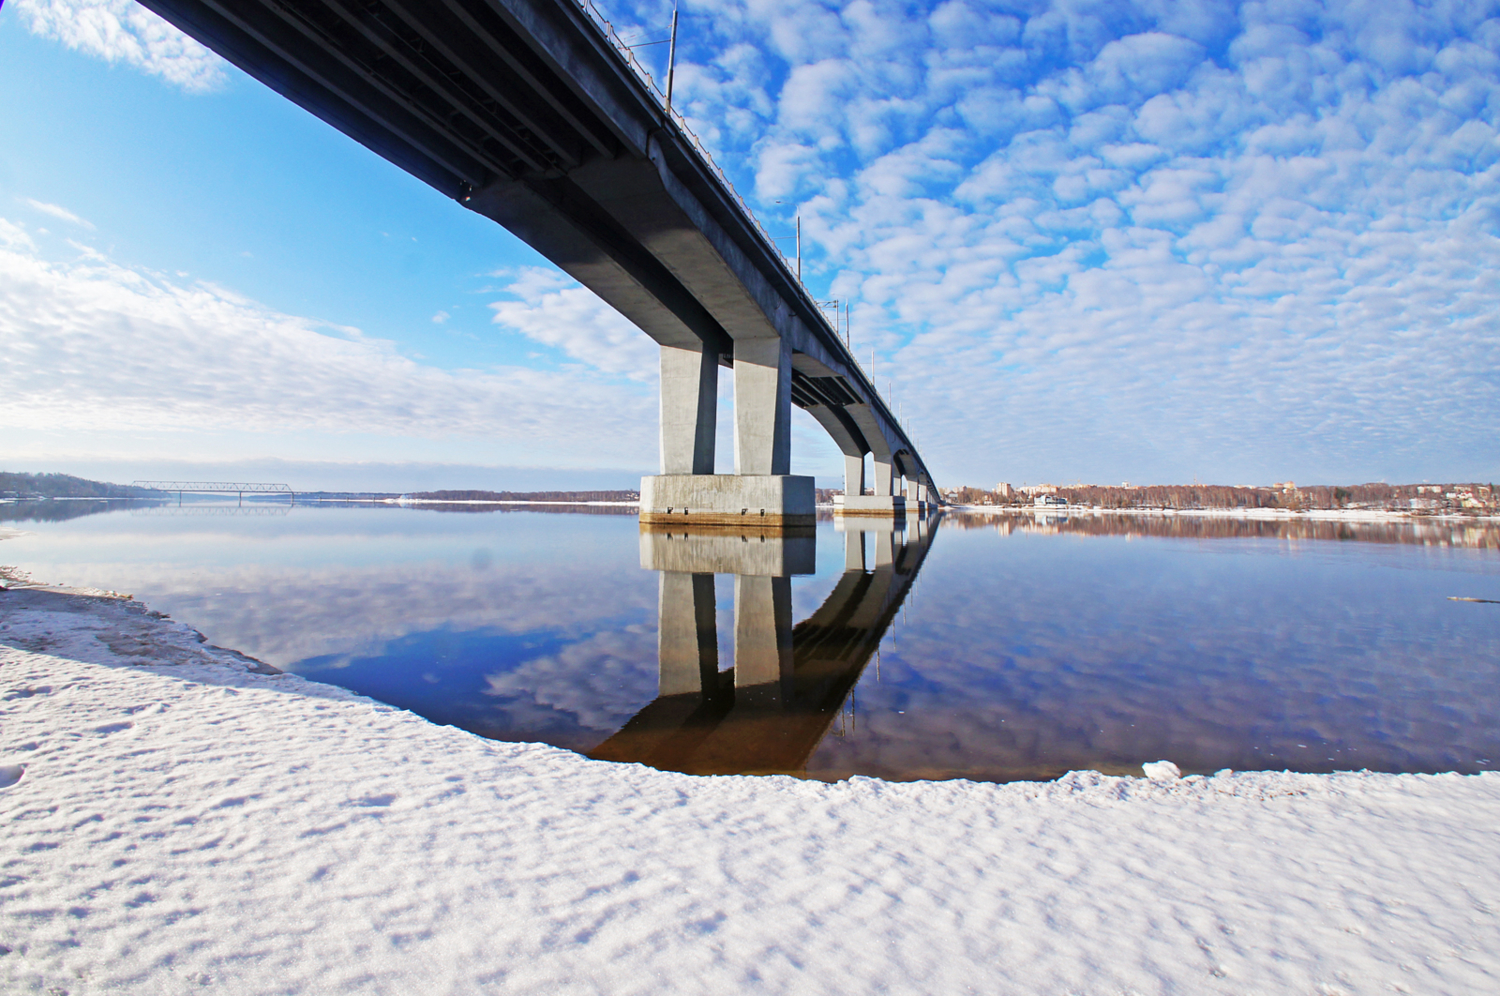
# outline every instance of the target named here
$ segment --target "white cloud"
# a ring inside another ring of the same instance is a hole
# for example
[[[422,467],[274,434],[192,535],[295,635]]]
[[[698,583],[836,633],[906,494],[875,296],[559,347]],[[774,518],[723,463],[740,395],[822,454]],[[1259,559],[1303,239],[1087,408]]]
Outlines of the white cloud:
[[[31,237],[23,228],[7,219],[0,217],[0,249],[21,253],[31,253],[36,251],[35,243]]]
[[[39,201],[29,198],[22,198],[21,202],[37,211],[89,230],[94,230],[95,226],[91,223],[59,205]]]
[[[446,310],[440,310],[432,316],[431,321],[435,324],[443,324],[447,322],[451,316]]]
[[[495,313],[493,321],[535,341],[558,349],[582,364],[642,382],[653,382],[658,375],[659,357],[657,345],[640,330],[587,289],[557,271],[538,267],[526,267],[496,274],[509,280],[506,291],[510,298],[490,304]]]
[[[7,358],[0,370],[0,423],[16,437],[23,433],[166,433],[186,442],[214,434],[294,434],[309,456],[335,457],[348,452],[340,437],[353,436],[408,440],[472,440],[498,462],[557,465],[579,459],[610,465],[654,462],[655,403],[649,391],[617,384],[585,369],[559,373],[509,367],[486,371],[446,371],[399,356],[391,344],[348,329],[286,315],[205,283],[189,284],[120,265],[93,251],[68,261],[45,260],[21,228],[0,220],[0,350]]]
[[[1500,286],[1485,276],[1500,267],[1500,4],[1433,5],[1158,3],[1044,4],[950,0],[933,9],[922,31],[905,24],[906,9],[877,2],[843,6],[714,0],[714,35],[678,53],[688,66],[699,53],[748,44],[770,54],[742,79],[721,62],[683,100],[690,116],[701,102],[721,125],[713,148],[737,179],[750,174],[773,229],[803,214],[805,273],[854,303],[854,338],[877,347],[939,472],[986,479],[1095,476],[1101,479],[1348,479],[1493,475],[1500,467],[1491,427],[1500,422]],[[816,21],[817,45],[786,45],[782,39]],[[772,112],[747,98],[750,92],[772,94]],[[989,428],[986,445],[974,446],[975,425]]]
[[[34,34],[57,40],[73,49],[113,62],[121,62],[146,71],[188,91],[199,92],[215,89],[226,81],[224,60],[132,0],[11,0],[11,5]]]

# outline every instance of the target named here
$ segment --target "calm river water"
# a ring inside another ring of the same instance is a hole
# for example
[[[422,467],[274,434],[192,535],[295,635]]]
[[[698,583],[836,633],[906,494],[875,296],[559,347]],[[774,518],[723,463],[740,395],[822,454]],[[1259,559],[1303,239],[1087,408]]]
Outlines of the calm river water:
[[[1446,523],[1355,525],[1132,517],[949,514],[894,530],[823,522],[807,535],[643,533],[634,516],[518,509],[464,512],[377,506],[118,506],[51,503],[0,506],[0,526],[24,531],[0,543],[0,559],[44,581],[121,589],[203,632],[210,641],[320,681],[334,683],[491,738],[550,743],[594,756],[693,772],[787,772],[820,777],[1043,779],[1077,769],[1139,774],[1141,762],[1169,758],[1187,772],[1270,769],[1476,772],[1500,765],[1500,605],[1449,598],[1500,599],[1500,528]]]

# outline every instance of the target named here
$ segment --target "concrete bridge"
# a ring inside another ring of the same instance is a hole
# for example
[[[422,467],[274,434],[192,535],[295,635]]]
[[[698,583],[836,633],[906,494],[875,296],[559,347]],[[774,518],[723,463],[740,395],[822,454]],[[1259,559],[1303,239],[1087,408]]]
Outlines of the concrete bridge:
[[[790,474],[791,405],[805,409],[824,427],[845,456],[845,514],[898,515],[910,501],[940,500],[931,477],[910,439],[821,309],[684,123],[633,64],[633,57],[591,8],[570,0],[141,0],[146,6],[283,95],[453,199],[509,229],[636,324],[661,347],[661,474],[642,481],[642,521],[809,524],[813,521],[813,480]],[[718,377],[722,365],[734,369],[734,475],[714,475]]]
[[[641,534],[641,566],[659,571],[659,696],[590,754],[597,759],[643,763],[663,769],[703,774],[800,772],[830,729],[910,591],[943,513],[928,517],[912,516],[902,523],[865,517],[846,517],[837,525],[845,537],[845,569],[825,602],[802,623],[792,624],[790,577],[814,572],[815,540],[807,531],[712,530],[672,532],[648,525]],[[714,579],[714,573],[735,574],[733,667],[719,670]]]

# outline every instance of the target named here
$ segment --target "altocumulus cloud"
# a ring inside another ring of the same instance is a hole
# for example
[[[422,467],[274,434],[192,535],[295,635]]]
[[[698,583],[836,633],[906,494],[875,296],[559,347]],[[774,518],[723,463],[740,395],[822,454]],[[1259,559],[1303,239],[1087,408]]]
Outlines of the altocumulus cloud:
[[[687,0],[676,95],[693,125],[769,216],[802,213],[808,268],[854,308],[853,337],[877,348],[928,456],[940,469],[1005,478],[1057,476],[1260,479],[1292,473],[1323,478],[1492,475],[1499,468],[1492,430],[1500,420],[1500,281],[1500,167],[1500,24],[1495,3],[987,3],[959,0],[930,5]],[[622,23],[659,24],[670,4],[610,5]]]
[[[76,50],[114,62],[121,62],[142,69],[188,91],[207,91],[219,87],[225,81],[224,64],[219,57],[148,10],[129,0],[11,0],[10,6],[35,34],[55,39]]]
[[[685,0],[675,100],[774,229],[802,214],[810,284],[851,304],[860,352],[873,347],[939,477],[1185,479],[1191,472],[1225,481],[1491,476],[1500,468],[1492,430],[1500,420],[1500,283],[1500,165],[1500,0],[1229,3],[1216,1],[821,3],[804,0]],[[187,89],[212,88],[223,74],[218,59],[125,0],[11,0],[32,30],[101,57],[129,62]],[[631,380],[649,380],[651,346],[575,286],[525,271],[495,321]],[[670,0],[599,0],[622,29],[655,38],[670,18]],[[169,293],[186,302],[211,292],[178,288]]]
[[[658,375],[658,349],[652,340],[586,288],[557,271],[536,267],[522,267],[493,274],[506,281],[505,299],[491,303],[495,324],[519,333],[539,343],[558,349],[578,363],[642,382],[654,383]]]
[[[654,404],[647,391],[622,387],[587,371],[552,372],[513,367],[484,371],[451,371],[423,365],[398,354],[388,343],[314,321],[288,316],[210,285],[188,284],[117,264],[97,252],[84,250],[69,260],[47,260],[24,229],[0,218],[0,348],[7,360],[0,372],[0,422],[16,429],[268,433],[316,431],[418,439],[453,437],[487,440],[505,458],[523,462],[555,458],[559,450],[607,465],[623,454],[648,463],[653,455]]]

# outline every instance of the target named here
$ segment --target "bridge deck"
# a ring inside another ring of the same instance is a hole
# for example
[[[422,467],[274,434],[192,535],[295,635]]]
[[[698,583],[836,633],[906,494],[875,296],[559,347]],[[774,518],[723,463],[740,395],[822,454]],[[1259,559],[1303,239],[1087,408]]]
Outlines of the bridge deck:
[[[783,473],[790,432],[781,410],[793,403],[811,412],[850,459],[869,453],[876,462],[876,490],[890,495],[894,475],[936,489],[913,443],[825,314],[679,116],[670,112],[611,30],[575,0],[147,0],[143,3],[256,78],[440,191],[508,228],[609,303],[665,348],[686,350],[737,368],[737,387],[765,367],[772,415],[748,417],[738,425],[737,474]],[[699,458],[682,470],[664,465],[663,473],[702,473],[702,420],[695,428]],[[779,341],[781,357],[763,346]]]

